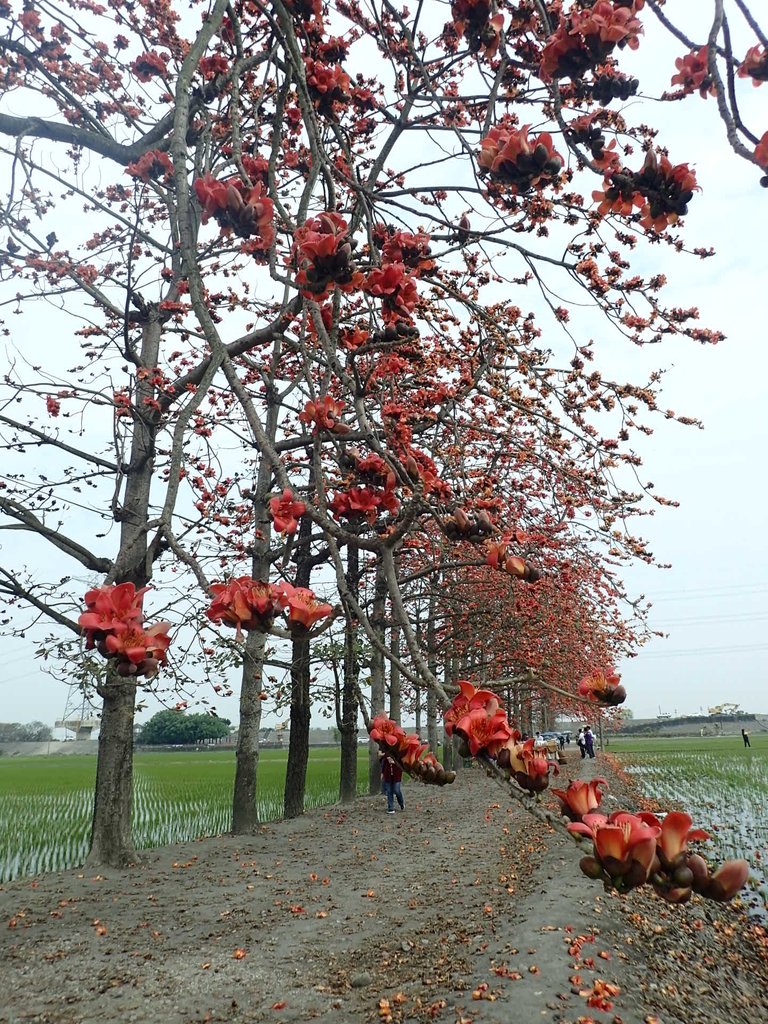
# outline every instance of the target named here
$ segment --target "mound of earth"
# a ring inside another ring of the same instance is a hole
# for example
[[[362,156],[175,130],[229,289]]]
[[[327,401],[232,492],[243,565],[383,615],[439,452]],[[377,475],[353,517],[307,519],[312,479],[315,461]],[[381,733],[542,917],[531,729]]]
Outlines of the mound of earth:
[[[48,1024],[256,1022],[324,1021],[337,1023],[431,1021],[441,1024],[530,1024],[534,1022],[637,1024],[757,1024],[768,1019],[768,939],[736,909],[695,900],[684,907],[672,907],[645,891],[618,898],[580,875],[578,850],[568,837],[531,817],[477,767],[462,772],[454,785],[441,790],[407,784],[405,813],[387,815],[383,797],[361,798],[353,807],[316,810],[299,819],[266,825],[249,837],[222,836],[150,851],[145,864],[122,871],[67,871],[0,887],[0,1021]],[[609,807],[627,806],[635,796],[607,758],[570,764],[564,774],[609,776],[612,786]]]

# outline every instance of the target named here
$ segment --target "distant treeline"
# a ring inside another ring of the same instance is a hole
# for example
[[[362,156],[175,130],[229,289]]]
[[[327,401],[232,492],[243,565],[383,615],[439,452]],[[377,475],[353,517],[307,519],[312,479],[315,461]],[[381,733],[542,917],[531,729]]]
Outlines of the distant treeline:
[[[34,721],[29,723],[0,723],[0,743],[32,742],[46,742],[52,740],[53,732],[50,727],[39,721]]]

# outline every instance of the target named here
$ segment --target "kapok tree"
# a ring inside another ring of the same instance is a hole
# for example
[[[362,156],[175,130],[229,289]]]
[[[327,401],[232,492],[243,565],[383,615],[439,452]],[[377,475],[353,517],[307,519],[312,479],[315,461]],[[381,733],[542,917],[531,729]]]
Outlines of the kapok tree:
[[[44,325],[83,348],[59,366],[29,358],[30,334],[6,327],[19,354],[7,371],[3,425],[8,450],[24,457],[35,445],[55,454],[56,471],[10,465],[2,510],[7,524],[44,537],[89,575],[141,589],[164,563],[179,581],[188,568],[201,590],[248,567],[253,584],[279,585],[283,557],[270,543],[272,499],[300,500],[326,553],[348,621],[384,649],[356,593],[355,551],[378,558],[409,659],[397,668],[448,699],[421,651],[396,577],[397,548],[426,520],[451,541],[516,549],[515,526],[480,507],[468,481],[507,439],[540,459],[566,453],[572,481],[557,488],[553,513],[577,522],[576,490],[600,513],[588,526],[599,560],[648,555],[624,524],[650,496],[626,482],[637,463],[631,438],[659,408],[657,386],[612,379],[600,366],[600,347],[569,326],[571,301],[588,299],[601,323],[637,345],[673,334],[706,341],[716,336],[696,324],[696,310],[664,307],[662,276],[633,273],[632,252],[645,238],[679,247],[679,225],[697,191],[695,172],[612,106],[636,86],[621,70],[622,55],[670,26],[642,1],[498,6],[455,0],[448,23],[442,5],[421,5],[413,13],[390,4],[278,0],[270,6],[139,4],[112,12],[85,1],[77,7],[12,10],[0,51],[5,90],[16,106],[0,112],[13,191],[1,217],[8,234],[2,272],[27,323],[33,297],[58,305],[57,316],[76,318],[76,331]],[[720,6],[707,43],[708,68],[730,139],[735,125],[740,155],[764,167],[762,141],[751,150],[730,87],[761,82],[765,40],[750,13],[744,15],[753,40],[734,57]],[[105,705],[102,747],[120,753],[127,780],[135,681],[116,674],[114,653],[106,646],[114,707]],[[5,594],[65,628],[76,620],[59,610],[56,581],[37,583],[13,568],[5,574]],[[78,524],[67,539],[56,518],[81,506],[84,487],[95,496],[89,508],[105,529]],[[263,665],[257,650],[240,716],[246,732]],[[117,863],[132,852],[124,835],[99,845],[98,856]],[[490,406],[507,411],[504,431],[485,427]],[[126,810],[125,790],[106,818]],[[717,69],[724,67],[728,88],[718,90]],[[102,538],[111,554],[91,551]],[[202,568],[218,557],[220,573]]]

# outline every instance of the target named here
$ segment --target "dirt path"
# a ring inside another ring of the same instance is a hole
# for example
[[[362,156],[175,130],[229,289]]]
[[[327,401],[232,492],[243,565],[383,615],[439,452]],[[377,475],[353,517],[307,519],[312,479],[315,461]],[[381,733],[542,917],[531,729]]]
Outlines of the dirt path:
[[[386,815],[384,798],[364,798],[348,811],[334,808],[264,827],[247,839],[226,836],[152,851],[145,866],[97,875],[73,870],[0,887],[0,1021],[60,1024],[238,1022],[332,1021],[337,1024],[434,1020],[440,1024],[529,1024],[538,1020],[585,1024],[592,1019],[617,1024],[760,1024],[768,1019],[768,959],[764,936],[733,911],[696,901],[684,908],[670,908],[651,895],[609,896],[579,873],[575,845],[509,804],[501,790],[474,768],[443,791],[407,784],[405,814]],[[600,760],[572,766],[571,772],[611,773]],[[601,996],[615,1005],[602,1011],[588,1003]],[[624,805],[621,779],[613,779]]]

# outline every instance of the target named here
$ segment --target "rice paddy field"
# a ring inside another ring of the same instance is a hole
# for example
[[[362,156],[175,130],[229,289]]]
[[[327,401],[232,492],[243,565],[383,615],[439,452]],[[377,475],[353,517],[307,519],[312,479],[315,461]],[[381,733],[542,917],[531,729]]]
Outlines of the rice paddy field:
[[[768,906],[768,734],[752,735],[752,748],[744,749],[741,738],[626,739],[610,737],[609,747],[646,795],[656,799],[665,809],[683,808],[713,836],[704,852],[712,862],[743,856],[751,865],[752,902],[763,914]],[[0,757],[0,883],[14,879],[82,864],[88,849],[96,760],[95,756]],[[139,850],[220,833],[228,830],[235,758],[231,751],[206,750],[198,752],[137,753],[135,760],[134,837]],[[280,750],[266,750],[260,756],[258,805],[260,821],[276,820],[281,816],[286,754]],[[313,748],[310,753],[306,806],[330,805],[337,799],[339,776],[337,748]],[[367,791],[367,749],[360,749],[359,776],[360,793]]]
[[[751,906],[763,917],[768,909],[768,734],[750,734],[752,746],[746,749],[740,736],[732,737],[629,739],[610,739],[609,750],[620,757],[623,766],[646,795],[655,799],[666,809],[678,808],[689,812],[696,826],[705,828],[712,836],[702,852],[712,863],[731,858],[745,858],[750,864]]]
[[[13,879],[81,865],[88,850],[96,766],[96,756],[53,756],[47,757],[0,757],[0,884]],[[134,796],[133,825],[135,846],[142,849],[223,833],[229,829],[235,763],[233,751],[205,750],[136,754],[134,760]],[[276,820],[281,816],[286,763],[285,751],[267,749],[260,754],[257,801],[260,821]],[[337,800],[339,781],[339,753],[337,748],[311,748],[305,804],[310,807],[332,804]],[[367,792],[367,747],[360,751],[358,774],[359,791]]]

